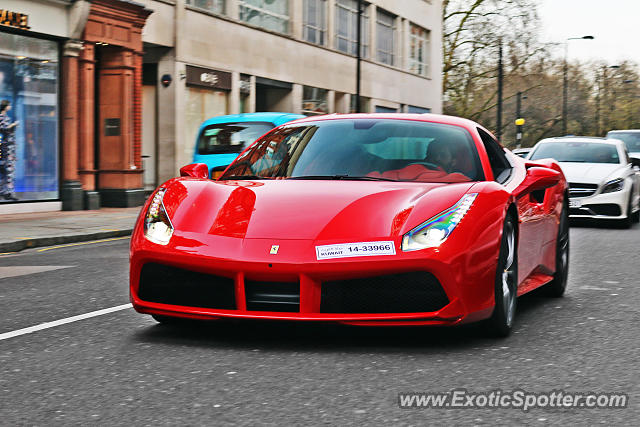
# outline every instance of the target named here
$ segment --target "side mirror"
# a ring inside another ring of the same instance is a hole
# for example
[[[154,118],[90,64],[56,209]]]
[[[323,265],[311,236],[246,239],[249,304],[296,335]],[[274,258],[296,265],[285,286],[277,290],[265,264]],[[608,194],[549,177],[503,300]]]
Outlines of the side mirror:
[[[640,159],[634,157],[630,157],[630,162],[633,168],[637,170],[639,167],[640,169]]]
[[[205,179],[209,179],[209,170],[207,165],[203,163],[196,163],[183,166],[180,170],[180,177],[189,177]]]
[[[514,194],[518,197],[531,192],[548,188],[553,186],[559,183],[561,178],[561,173],[553,169],[542,167],[529,167],[526,176],[521,184],[515,189]]]

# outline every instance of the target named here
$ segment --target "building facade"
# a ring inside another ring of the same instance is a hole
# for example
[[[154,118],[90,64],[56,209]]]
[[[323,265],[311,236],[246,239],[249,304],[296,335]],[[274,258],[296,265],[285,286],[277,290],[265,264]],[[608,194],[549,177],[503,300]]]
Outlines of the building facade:
[[[144,54],[142,147],[145,187],[149,189],[175,175],[180,167],[191,162],[199,124],[206,119],[218,115],[260,111],[278,111],[307,114],[344,113],[355,111],[357,34],[357,0],[136,0],[155,12],[149,17],[143,30]],[[361,66],[361,110],[369,112],[442,112],[441,54],[442,48],[441,0],[373,0],[363,2]]]
[[[11,131],[0,131],[0,145],[12,146],[12,157],[0,158],[0,213],[61,209],[94,209],[101,206],[135,206],[143,203],[146,192],[177,174],[180,167],[191,162],[199,123],[213,116],[243,112],[276,111],[308,114],[344,113],[356,110],[357,0],[3,0],[0,4],[0,99],[11,103],[5,122],[19,122]],[[361,112],[442,112],[441,53],[442,49],[441,0],[364,0],[361,25]]]
[[[10,129],[0,129],[0,143],[11,148],[12,156],[0,160],[0,212],[22,212],[63,209],[93,209],[103,206],[129,206],[141,204],[144,200],[141,157],[142,135],[142,29],[151,11],[142,4],[123,0],[3,0],[0,5],[0,99],[12,106],[3,113],[17,125]]]

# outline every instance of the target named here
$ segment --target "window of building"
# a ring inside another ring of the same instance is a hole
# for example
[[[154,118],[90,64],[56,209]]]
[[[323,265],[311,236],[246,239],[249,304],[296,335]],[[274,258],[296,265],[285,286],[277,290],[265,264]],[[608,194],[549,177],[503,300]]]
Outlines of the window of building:
[[[430,59],[430,31],[424,29],[411,23],[410,28],[409,65],[409,71],[419,75],[428,76],[430,69],[429,65]]]
[[[407,112],[410,113],[423,114],[432,112],[430,108],[428,108],[421,107],[409,105],[408,107],[407,105]]]
[[[225,0],[186,0],[186,4],[215,13],[222,14],[224,13],[224,6]]]
[[[0,32],[0,100],[11,107],[0,110],[0,202],[11,201],[56,199],[59,195],[58,143],[59,108],[58,103],[59,65],[59,50],[57,42],[8,33]]]
[[[375,107],[375,112],[378,113],[397,113],[398,111],[398,109],[377,105]]]
[[[303,97],[302,114],[309,115],[313,115],[328,114],[328,90],[325,89],[307,86],[303,86]]]
[[[289,15],[288,0],[238,0],[239,8],[239,18],[243,21],[255,26],[285,34],[289,34],[289,23],[290,19]]]
[[[321,45],[326,45],[327,15],[327,0],[304,0],[303,33],[303,39],[309,42]]]
[[[391,65],[395,64],[395,54],[396,37],[395,16],[388,13],[378,8],[376,15],[376,32],[377,44],[376,48],[377,56],[377,60],[385,64]]]
[[[357,5],[357,0],[336,0],[336,33],[335,48],[341,51],[353,55],[357,55],[357,16],[358,12]],[[367,6],[365,5],[362,12],[361,27],[361,56],[366,59],[369,45],[369,19],[367,11]]]
[[[368,112],[369,112],[370,99],[361,96],[360,99],[360,111],[357,111],[357,104],[356,106],[357,97],[355,94],[351,94],[350,97],[349,113]]]

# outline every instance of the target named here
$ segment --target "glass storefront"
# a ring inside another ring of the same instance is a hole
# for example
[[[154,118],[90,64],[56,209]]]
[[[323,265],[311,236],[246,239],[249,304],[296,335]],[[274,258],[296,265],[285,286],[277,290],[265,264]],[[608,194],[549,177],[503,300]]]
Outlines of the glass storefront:
[[[59,198],[58,109],[59,48],[57,42],[7,33],[0,32],[0,106],[6,106],[0,114],[0,147],[3,155],[0,161],[0,202],[55,199]]]
[[[201,124],[206,120],[213,117],[227,114],[228,96],[226,92],[190,87],[186,91],[185,118],[185,138],[182,153],[179,153],[179,161],[181,165],[191,164],[194,151],[198,130]]]

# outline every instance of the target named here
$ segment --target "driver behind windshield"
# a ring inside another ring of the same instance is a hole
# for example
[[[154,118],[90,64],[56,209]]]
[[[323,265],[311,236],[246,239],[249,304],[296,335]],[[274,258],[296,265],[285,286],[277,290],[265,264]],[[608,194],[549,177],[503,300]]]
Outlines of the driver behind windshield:
[[[454,171],[456,160],[453,154],[452,154],[450,146],[444,141],[438,140],[434,140],[428,145],[425,161],[434,165],[449,173]]]

